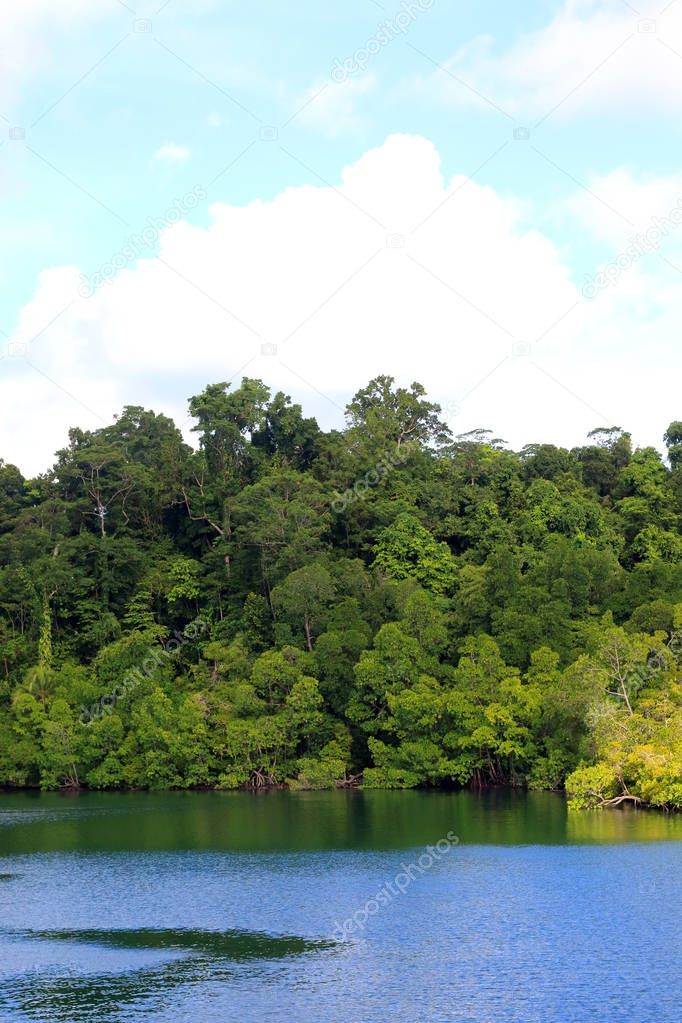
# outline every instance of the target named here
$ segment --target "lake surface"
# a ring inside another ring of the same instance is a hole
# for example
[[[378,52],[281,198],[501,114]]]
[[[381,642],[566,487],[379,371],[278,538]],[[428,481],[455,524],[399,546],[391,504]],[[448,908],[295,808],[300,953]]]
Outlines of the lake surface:
[[[289,1023],[417,1023],[678,1023],[682,1013],[682,817],[630,812],[568,814],[562,798],[549,794],[473,793],[272,793],[256,796],[232,793],[112,794],[0,794],[0,1021],[55,1021],[59,1023],[190,1023],[278,1021]]]

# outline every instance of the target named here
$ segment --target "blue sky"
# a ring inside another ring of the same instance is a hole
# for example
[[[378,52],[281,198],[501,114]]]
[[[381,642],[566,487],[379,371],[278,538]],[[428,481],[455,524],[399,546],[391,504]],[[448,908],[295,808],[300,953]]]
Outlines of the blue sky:
[[[505,1],[355,0],[343,4],[162,0],[28,0],[0,14],[0,184],[3,208],[0,224],[0,456],[33,473],[46,468],[70,425],[97,427],[125,403],[144,404],[186,420],[186,399],[210,381],[250,374],[290,393],[326,425],[339,425],[346,399],[376,372],[390,372],[405,384],[419,378],[443,405],[455,432],[487,425],[515,446],[541,439],[576,445],[593,426],[616,423],[631,428],[638,442],[659,444],[667,422],[682,415],[676,389],[682,249],[676,210],[681,206],[682,2],[525,0],[522,11]],[[611,265],[607,277],[593,284],[599,269]]]

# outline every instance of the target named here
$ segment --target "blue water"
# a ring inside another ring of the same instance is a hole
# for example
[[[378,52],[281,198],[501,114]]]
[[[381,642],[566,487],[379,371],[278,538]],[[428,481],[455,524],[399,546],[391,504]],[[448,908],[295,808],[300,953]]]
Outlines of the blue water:
[[[574,822],[556,797],[473,798],[469,793],[436,796],[402,793],[300,795],[277,793],[273,797],[135,796],[79,798],[0,796],[0,1020],[123,1023],[138,1021],[258,1021],[372,1023],[385,1020],[484,1023],[676,1023],[682,1017],[682,833],[679,820],[646,814],[589,815]],[[424,850],[450,832],[459,839],[436,856]],[[355,918],[352,934],[342,926]]]

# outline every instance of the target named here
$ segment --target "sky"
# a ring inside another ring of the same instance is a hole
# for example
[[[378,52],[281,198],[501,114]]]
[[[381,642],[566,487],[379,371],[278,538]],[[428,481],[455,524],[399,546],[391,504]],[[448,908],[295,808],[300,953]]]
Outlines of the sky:
[[[126,405],[141,405],[172,416],[189,438],[188,399],[210,383],[254,377],[290,395],[325,427],[342,427],[348,398],[378,373],[391,374],[402,386],[422,382],[455,434],[486,427],[515,449],[541,440],[574,447],[595,427],[616,425],[631,430],[636,444],[658,446],[670,420],[682,418],[679,374],[682,268],[682,0],[523,0],[325,0],[250,0],[0,0],[0,457],[33,475],[47,470],[72,427],[98,429]]]

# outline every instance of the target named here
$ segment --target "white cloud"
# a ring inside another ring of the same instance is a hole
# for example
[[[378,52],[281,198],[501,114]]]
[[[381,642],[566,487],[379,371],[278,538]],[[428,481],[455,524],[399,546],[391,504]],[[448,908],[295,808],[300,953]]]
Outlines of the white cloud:
[[[491,36],[478,37],[457,52],[446,65],[447,69],[470,86],[470,90],[441,70],[428,77],[429,88],[450,102],[486,107],[488,100],[519,119],[543,116],[553,111],[553,116],[564,117],[615,109],[625,113],[658,111],[680,111],[682,96],[682,5],[674,3],[662,12],[659,0],[640,0],[633,6],[621,0],[565,0],[562,9],[547,26],[523,35],[506,47]]]
[[[165,143],[154,153],[153,161],[170,164],[178,164],[183,163],[188,160],[191,154],[190,150],[186,147],[172,143]]]
[[[33,471],[46,468],[54,448],[65,442],[67,425],[99,426],[125,403],[143,404],[178,415],[184,398],[211,381],[251,375],[292,394],[308,408],[327,409],[328,421],[342,422],[338,405],[376,373],[393,373],[403,384],[419,379],[436,399],[462,408],[451,422],[455,432],[488,425],[515,446],[538,440],[579,444],[588,430],[609,421],[631,428],[640,442],[656,443],[670,420],[681,417],[677,382],[679,321],[682,277],[656,257],[636,263],[591,303],[583,300],[558,247],[538,229],[527,225],[525,205],[458,175],[445,183],[434,146],[419,136],[393,136],[344,171],[337,187],[298,187],[242,208],[214,203],[208,229],[180,222],[161,235],[160,258],[141,260],[87,299],[77,298],[78,268],[44,271],[34,298],[24,307],[13,340],[29,342],[28,360],[63,388],[61,392],[18,356],[0,362],[0,456]],[[644,214],[650,198],[667,202],[678,183],[615,179],[622,202]],[[676,262],[682,252],[682,233],[670,239],[666,254]],[[575,198],[573,213],[590,230],[590,209]],[[262,354],[263,345],[277,344],[277,356]]]
[[[370,72],[356,78],[349,78],[340,84],[331,80],[317,82],[301,97],[296,105],[300,112],[297,116],[297,122],[318,130],[328,137],[332,138],[347,132],[355,131],[363,125],[365,119],[361,111],[361,102],[376,86],[376,76]]]
[[[571,196],[560,207],[568,220],[589,232],[590,236],[609,245],[615,251],[627,245],[631,238],[646,231],[660,222],[669,220],[672,215],[679,216],[678,210],[682,209],[682,179],[657,177],[650,175],[641,179],[636,178],[629,169],[619,168],[607,174],[594,176],[587,181],[592,195],[582,190]],[[608,206],[593,197],[602,197],[608,201]]]

